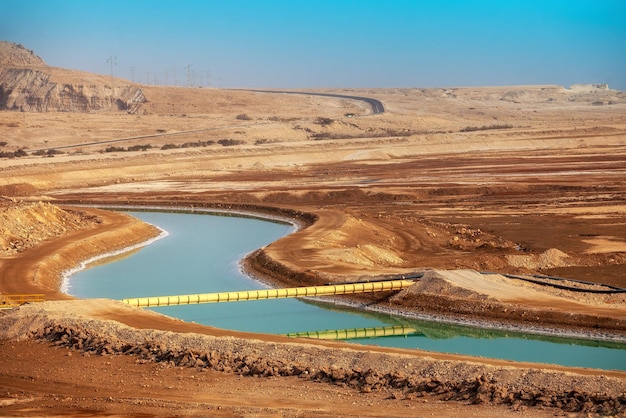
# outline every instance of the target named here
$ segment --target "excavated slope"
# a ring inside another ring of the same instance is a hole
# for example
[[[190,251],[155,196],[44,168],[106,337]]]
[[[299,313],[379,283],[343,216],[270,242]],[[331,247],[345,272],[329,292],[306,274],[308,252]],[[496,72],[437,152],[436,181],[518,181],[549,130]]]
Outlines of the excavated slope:
[[[0,197],[0,256],[13,255],[35,246],[47,239],[60,236],[70,231],[75,231],[98,221],[82,213],[69,210],[65,210],[46,202],[20,202]]]

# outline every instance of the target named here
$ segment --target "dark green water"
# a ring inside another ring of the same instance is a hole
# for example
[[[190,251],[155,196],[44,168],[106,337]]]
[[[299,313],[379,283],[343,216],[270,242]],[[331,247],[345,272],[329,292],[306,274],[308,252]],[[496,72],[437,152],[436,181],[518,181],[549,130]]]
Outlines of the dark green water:
[[[349,341],[357,343],[428,350],[514,360],[606,369],[626,370],[626,344],[602,341],[568,339],[502,331],[487,330],[404,318],[294,299],[271,300],[153,308],[162,313],[188,321],[229,329],[279,334],[334,330],[345,330],[404,326],[410,330],[408,335],[353,339]],[[265,288],[266,287],[239,272],[238,262],[245,254],[264,246],[293,231],[292,225],[242,217],[158,212],[131,212],[132,215],[163,228],[169,235],[126,257],[119,257],[112,262],[91,267],[70,277],[68,293],[83,298],[104,298],[119,299],[136,297],[204,293]]]

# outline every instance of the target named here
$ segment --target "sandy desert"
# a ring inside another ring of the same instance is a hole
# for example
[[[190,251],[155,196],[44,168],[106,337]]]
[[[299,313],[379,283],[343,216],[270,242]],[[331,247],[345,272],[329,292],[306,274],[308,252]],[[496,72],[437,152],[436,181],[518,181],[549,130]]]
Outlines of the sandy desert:
[[[626,341],[626,292],[600,294],[567,290],[502,276],[553,276],[571,279],[567,286],[609,290],[626,288],[626,93],[602,85],[384,89],[324,89],[301,91],[255,91],[137,85],[125,80],[47,66],[33,53],[13,44],[0,43],[0,294],[42,293],[47,300],[0,312],[0,414],[14,416],[64,415],[225,416],[512,416],[621,415],[626,408],[625,372],[529,364],[418,351],[377,348],[242,333],[186,323],[106,300],[78,300],[60,292],[61,273],[89,257],[145,241],[158,233],[156,229],[120,213],[104,209],[105,205],[235,210],[294,219],[300,226],[299,230],[249,255],[242,264],[249,273],[277,286],[300,286],[424,271],[424,279],[403,291],[353,296],[348,299],[407,315],[418,314],[435,318],[621,341]],[[375,99],[385,107],[380,114],[361,98]]]

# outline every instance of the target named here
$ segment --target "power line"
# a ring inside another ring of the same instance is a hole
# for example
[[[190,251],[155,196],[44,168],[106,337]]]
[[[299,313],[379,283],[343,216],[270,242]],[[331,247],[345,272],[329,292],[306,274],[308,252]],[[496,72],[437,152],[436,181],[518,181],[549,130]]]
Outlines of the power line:
[[[193,86],[193,76],[192,67],[194,67],[190,64],[189,64],[185,67],[187,71],[187,86],[189,87]]]
[[[110,63],[110,73],[112,79],[113,77],[113,66],[117,66],[117,57],[115,56],[109,55],[111,56],[107,59],[107,63]]]

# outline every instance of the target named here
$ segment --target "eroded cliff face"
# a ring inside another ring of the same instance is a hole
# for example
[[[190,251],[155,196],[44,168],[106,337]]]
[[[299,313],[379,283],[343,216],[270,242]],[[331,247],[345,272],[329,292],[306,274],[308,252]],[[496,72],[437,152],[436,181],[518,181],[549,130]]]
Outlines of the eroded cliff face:
[[[59,69],[47,66],[43,60],[21,45],[5,42],[0,42],[0,110],[14,110],[28,112],[48,112],[52,111],[77,112],[103,111],[107,110],[122,111],[133,113],[141,112],[141,105],[147,101],[142,89],[138,85],[120,83],[121,80],[106,79],[100,76],[83,73],[78,77],[72,77],[83,82],[78,84],[65,82],[59,74]]]
[[[16,110],[28,112],[42,112],[57,111],[84,112],[106,110],[119,110],[131,113],[137,113],[146,99],[141,88],[135,85],[117,86],[102,84],[85,85],[81,84],[68,84],[54,82],[50,74],[43,70],[28,68],[3,68],[0,72],[0,110]]]

